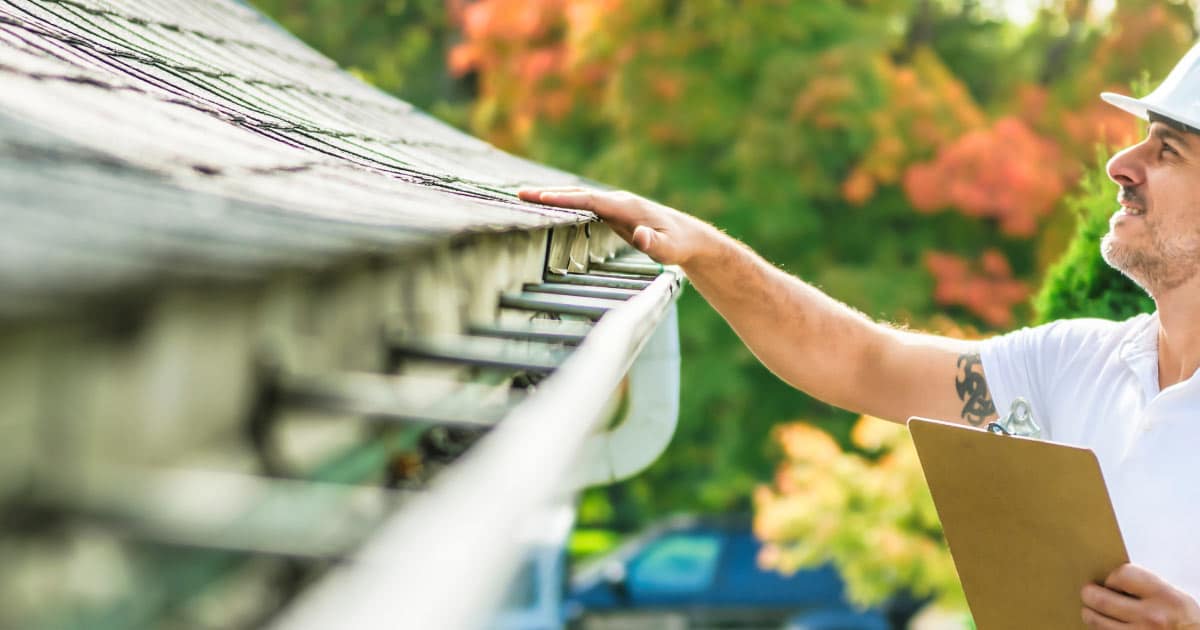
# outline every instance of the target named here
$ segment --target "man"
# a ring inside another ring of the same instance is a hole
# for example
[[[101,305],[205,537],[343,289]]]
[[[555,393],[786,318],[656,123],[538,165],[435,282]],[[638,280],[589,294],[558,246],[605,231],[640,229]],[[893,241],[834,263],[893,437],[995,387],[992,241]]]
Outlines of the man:
[[[978,426],[993,419],[1017,397],[1027,398],[1049,439],[1093,448],[1099,459],[1134,564],[1120,566],[1100,585],[1083,585],[1081,616],[1093,628],[1200,628],[1200,456],[1200,376],[1200,252],[1200,45],[1183,58],[1160,87],[1142,100],[1106,93],[1104,99],[1151,122],[1147,138],[1113,157],[1106,170],[1120,188],[1119,207],[1101,244],[1105,260],[1141,285],[1155,300],[1157,312],[1123,321],[1065,320],[979,342],[924,335],[879,324],[773,266],[717,229],[693,217],[629,193],[563,189],[521,191],[524,200],[593,211],[636,248],[663,263],[681,265],[696,289],[717,309],[759,359],[784,381],[831,404],[901,423],[913,415],[955,420]]]

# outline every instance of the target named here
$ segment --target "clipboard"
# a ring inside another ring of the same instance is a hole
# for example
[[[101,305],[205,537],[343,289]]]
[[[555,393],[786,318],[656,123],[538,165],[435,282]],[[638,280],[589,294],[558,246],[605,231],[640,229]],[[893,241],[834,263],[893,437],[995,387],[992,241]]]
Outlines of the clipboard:
[[[908,425],[975,623],[978,630],[1056,630],[1085,627],[1081,619],[1080,591],[1087,582],[1100,583],[1115,568],[1130,561],[1096,456],[1090,449],[995,433],[959,424],[913,417]]]

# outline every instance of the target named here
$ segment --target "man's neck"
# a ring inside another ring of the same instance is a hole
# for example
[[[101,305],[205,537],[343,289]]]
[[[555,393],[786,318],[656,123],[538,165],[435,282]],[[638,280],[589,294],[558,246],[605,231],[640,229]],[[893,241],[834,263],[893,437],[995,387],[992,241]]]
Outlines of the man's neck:
[[[1158,336],[1158,361],[1160,390],[1190,378],[1200,367],[1200,284],[1192,281],[1155,298],[1160,324]]]

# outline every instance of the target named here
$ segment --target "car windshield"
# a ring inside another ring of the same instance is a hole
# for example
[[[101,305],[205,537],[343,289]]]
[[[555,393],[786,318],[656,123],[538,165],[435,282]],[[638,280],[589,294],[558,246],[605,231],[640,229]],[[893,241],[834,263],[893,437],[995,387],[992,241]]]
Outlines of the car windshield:
[[[648,545],[633,561],[629,577],[629,589],[638,594],[698,592],[707,589],[711,584],[716,571],[721,545],[721,537],[714,533],[679,533],[666,536]]]
[[[624,564],[637,554],[652,541],[662,536],[669,531],[689,526],[694,522],[691,518],[681,518],[670,521],[666,526],[656,527],[639,534],[617,546],[615,549],[580,562],[572,570],[572,582],[580,584],[593,581],[603,574],[605,568],[615,563]]]

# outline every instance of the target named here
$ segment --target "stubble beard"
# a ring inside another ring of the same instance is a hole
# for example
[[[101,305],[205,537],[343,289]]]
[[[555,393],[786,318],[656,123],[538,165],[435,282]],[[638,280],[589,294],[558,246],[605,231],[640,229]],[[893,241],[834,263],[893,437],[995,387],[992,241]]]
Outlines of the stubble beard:
[[[1126,276],[1141,287],[1152,297],[1159,296],[1181,286],[1196,276],[1200,269],[1200,235],[1193,234],[1191,247],[1179,242],[1170,242],[1162,237],[1156,226],[1147,223],[1150,245],[1146,248],[1137,248],[1117,242],[1111,230],[1101,240],[1101,254],[1106,263]]]

